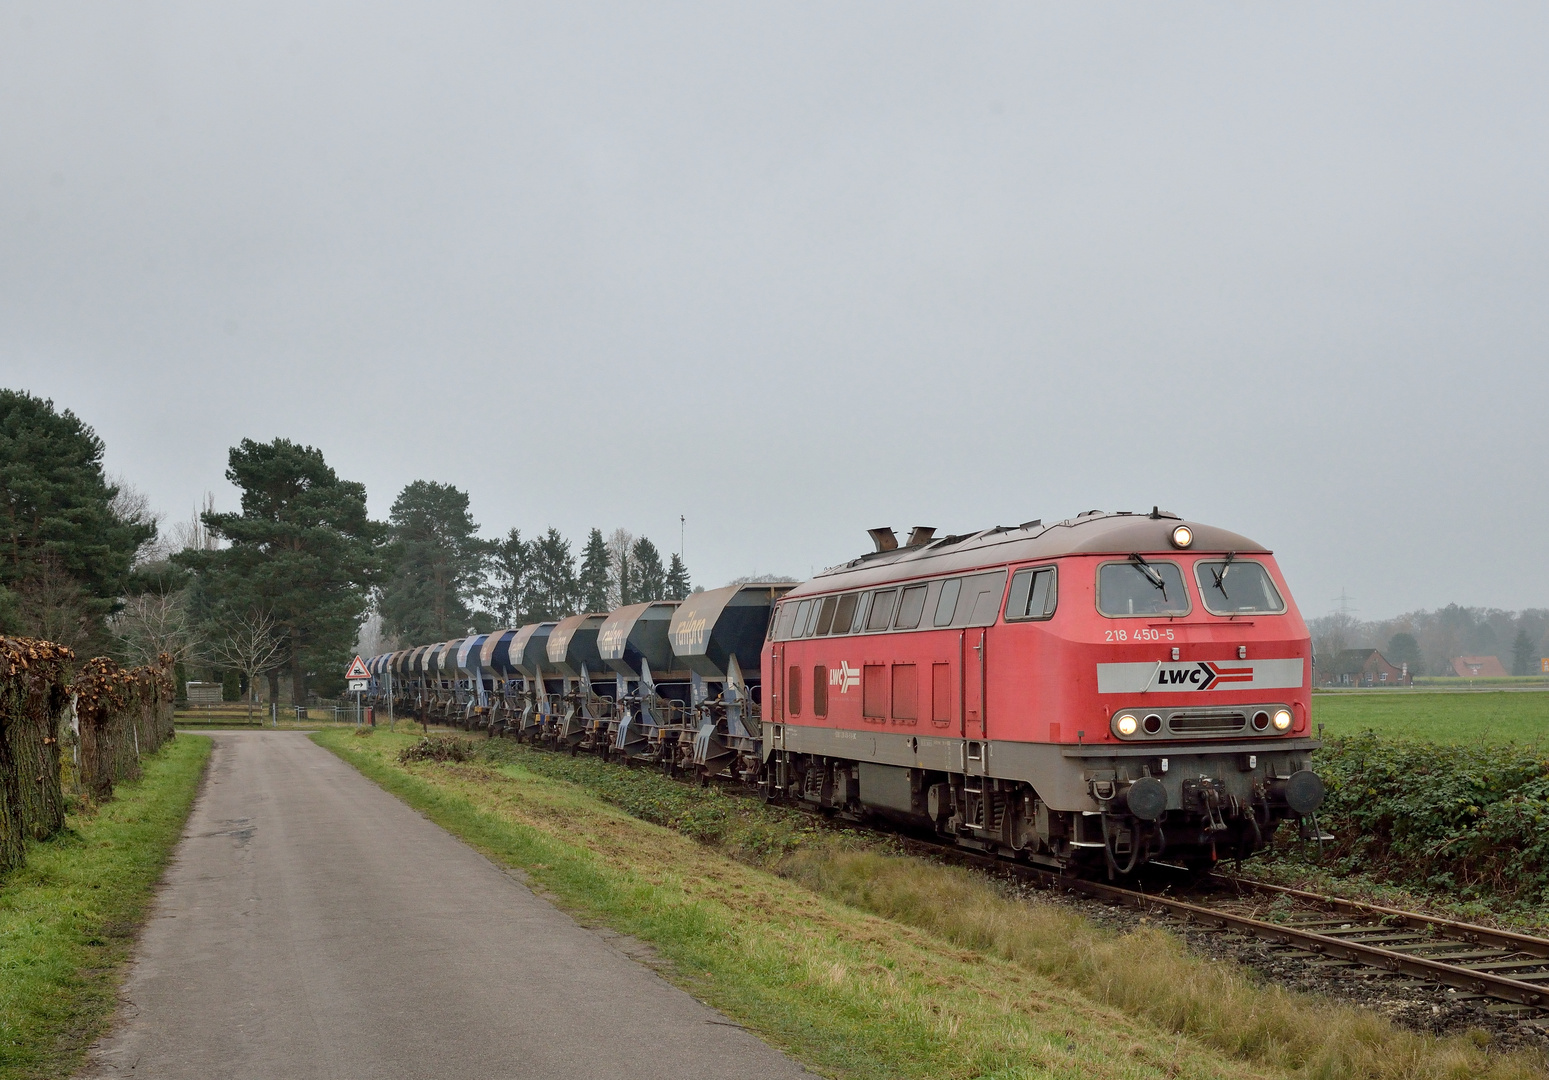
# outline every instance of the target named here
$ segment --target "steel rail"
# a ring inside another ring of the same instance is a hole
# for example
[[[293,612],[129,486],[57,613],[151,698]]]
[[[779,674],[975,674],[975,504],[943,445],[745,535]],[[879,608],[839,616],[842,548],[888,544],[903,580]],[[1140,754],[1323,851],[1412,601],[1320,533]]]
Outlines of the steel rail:
[[[1464,990],[1529,1006],[1549,1005],[1549,986],[1395,951],[1381,946],[1354,941],[1171,898],[1011,864],[1019,876],[1036,876],[1054,886],[1142,910],[1164,910],[1189,922],[1240,930],[1275,944],[1297,946],[1316,954],[1348,960],[1366,966],[1407,974]]]
[[[1295,946],[1317,955],[1350,961],[1363,966],[1405,974],[1477,994],[1532,1007],[1549,1007],[1549,986],[1362,942],[1349,940],[1292,925],[1281,924],[1140,890],[1106,884],[943,844],[913,839],[907,842],[967,862],[1041,884],[1046,888],[1080,894],[1106,903],[1151,912],[1162,910],[1189,923],[1238,930],[1280,946]],[[1374,914],[1390,914],[1425,921],[1428,916],[1286,889],[1287,893],[1306,899],[1353,905]],[[1480,927],[1481,931],[1503,939],[1497,948],[1514,952],[1526,952],[1517,941],[1549,951],[1549,941]],[[1471,924],[1451,923],[1455,926],[1472,928]],[[1549,958],[1542,965],[1549,969]]]
[[[1432,929],[1445,937],[1474,944],[1484,944],[1537,957],[1549,958],[1549,940],[1505,930],[1343,898],[1325,895],[1247,878],[1213,874],[1210,879],[1226,886],[1243,886],[1257,892],[1285,895],[1304,901],[1396,921],[1396,925],[1417,925]]]

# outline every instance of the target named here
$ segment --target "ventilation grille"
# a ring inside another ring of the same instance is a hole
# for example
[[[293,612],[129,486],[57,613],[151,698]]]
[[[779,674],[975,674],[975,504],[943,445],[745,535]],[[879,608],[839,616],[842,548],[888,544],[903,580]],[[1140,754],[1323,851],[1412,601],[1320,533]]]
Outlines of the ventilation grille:
[[[1181,712],[1172,714],[1168,721],[1169,730],[1176,734],[1210,734],[1240,732],[1247,726],[1247,717],[1244,712]]]

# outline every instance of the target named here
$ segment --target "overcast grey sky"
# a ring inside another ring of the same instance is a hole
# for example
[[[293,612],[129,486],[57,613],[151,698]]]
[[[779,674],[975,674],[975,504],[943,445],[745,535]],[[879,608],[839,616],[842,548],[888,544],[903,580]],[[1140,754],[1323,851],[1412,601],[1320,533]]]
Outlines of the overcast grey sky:
[[[242,436],[317,444],[342,476],[364,482],[380,517],[404,483],[423,477],[464,487],[486,532],[628,528],[676,549],[681,512],[695,582],[713,586],[742,573],[817,569],[868,549],[867,526],[933,524],[945,531],[1155,504],[1245,533],[1276,549],[1306,615],[1326,613],[1344,587],[1367,618],[1448,603],[1549,607],[1549,229],[1549,10],[1540,5],[545,4],[36,4],[0,1],[0,383],[51,397],[96,427],[120,471],[173,518],[186,517],[206,488],[232,508],[225,450]]]

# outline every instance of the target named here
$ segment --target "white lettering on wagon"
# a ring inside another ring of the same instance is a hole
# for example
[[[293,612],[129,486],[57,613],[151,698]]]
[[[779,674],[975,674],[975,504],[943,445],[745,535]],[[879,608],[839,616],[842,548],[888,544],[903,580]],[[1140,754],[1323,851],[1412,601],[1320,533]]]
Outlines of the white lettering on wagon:
[[[1098,692],[1102,694],[1133,694],[1157,691],[1182,692],[1300,688],[1305,680],[1305,661],[1301,659],[1268,659],[1270,660],[1127,663],[1098,663],[1097,668]]]

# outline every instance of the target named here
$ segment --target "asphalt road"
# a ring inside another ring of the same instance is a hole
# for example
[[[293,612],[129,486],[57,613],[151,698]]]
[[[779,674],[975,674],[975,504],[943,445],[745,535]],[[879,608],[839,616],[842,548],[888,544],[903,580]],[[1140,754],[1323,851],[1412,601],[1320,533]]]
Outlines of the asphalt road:
[[[478,1078],[794,1078],[811,1074],[627,956],[617,943],[580,926],[507,874],[297,732],[217,732],[209,775],[162,887],[123,994],[124,1004],[113,1032],[94,1050],[85,1077],[383,1080]]]

